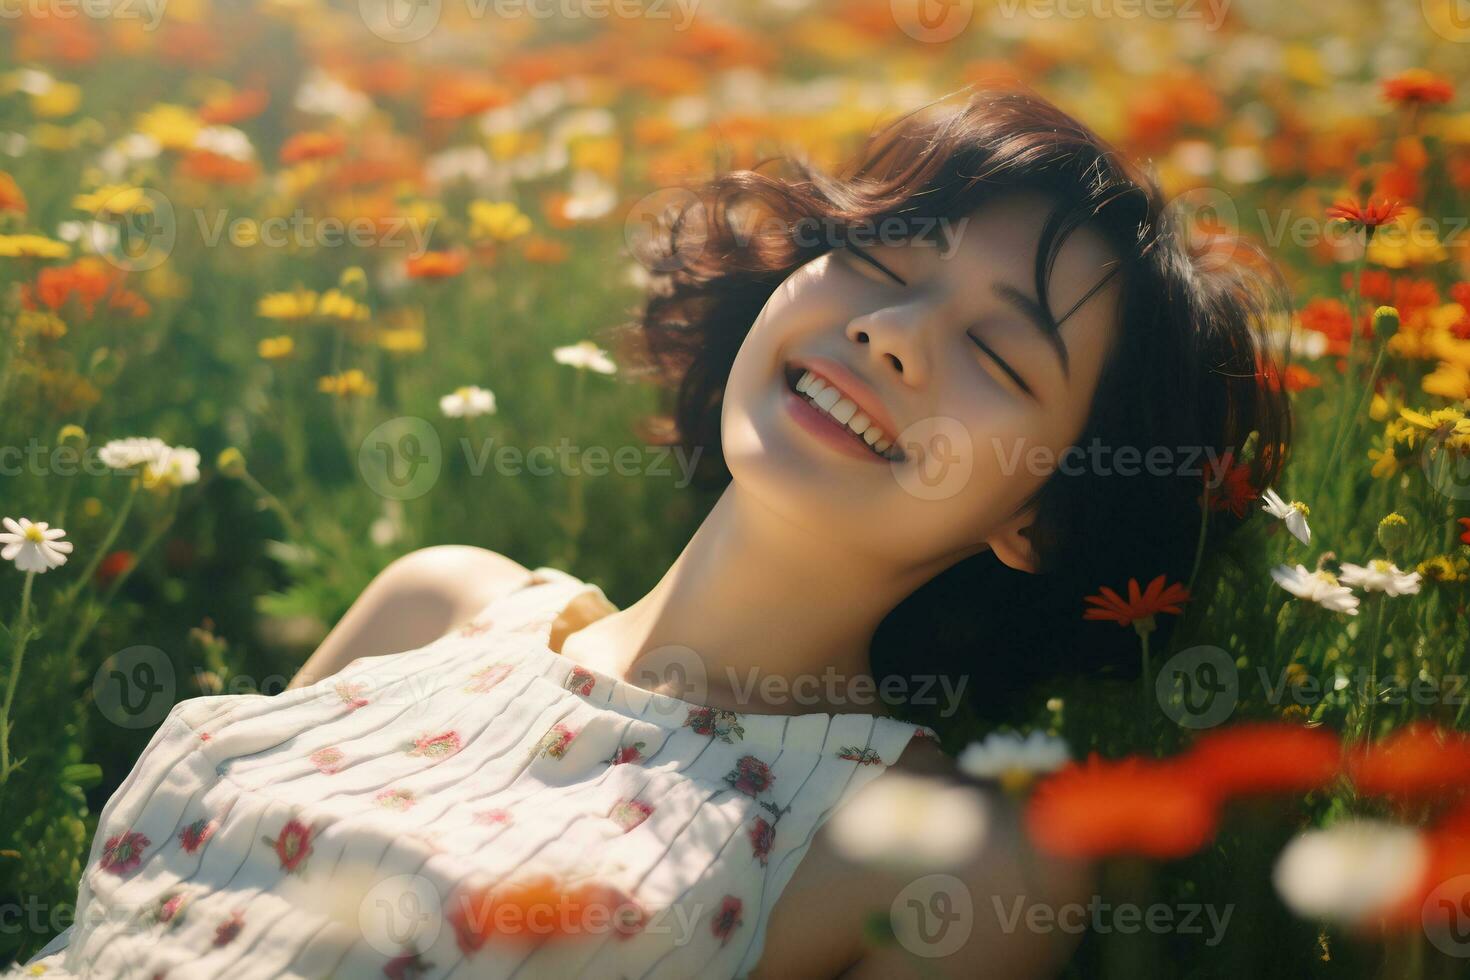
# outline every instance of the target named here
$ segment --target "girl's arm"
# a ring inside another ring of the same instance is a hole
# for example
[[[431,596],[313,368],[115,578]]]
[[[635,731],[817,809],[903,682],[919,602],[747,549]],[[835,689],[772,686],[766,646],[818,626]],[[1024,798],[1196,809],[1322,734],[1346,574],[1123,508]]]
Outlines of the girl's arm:
[[[525,583],[532,573],[522,565],[495,552],[472,546],[444,545],[420,549],[394,560],[372,580],[287,686],[294,689],[330,676],[355,659],[411,650],[423,646],[470,619],[492,601]]]

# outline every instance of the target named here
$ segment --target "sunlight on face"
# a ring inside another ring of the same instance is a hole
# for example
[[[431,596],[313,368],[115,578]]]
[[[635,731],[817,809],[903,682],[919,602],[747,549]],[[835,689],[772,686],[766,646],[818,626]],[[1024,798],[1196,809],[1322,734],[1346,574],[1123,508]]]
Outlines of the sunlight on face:
[[[988,544],[1006,558],[998,539],[1030,521],[1017,509],[1050,475],[1046,464],[1079,438],[1106,358],[1116,338],[1119,296],[1117,276],[1073,310],[1117,260],[1095,229],[1079,228],[1063,244],[1049,282],[1051,312],[1064,321],[1053,334],[1036,308],[1034,263],[1042,228],[1053,206],[1038,194],[1016,193],[950,223],[951,239],[839,247],[798,268],[770,297],[737,355],[722,403],[722,436],[725,456],[739,490],[753,494],[788,520],[906,568],[954,561]],[[793,389],[810,370],[821,382],[815,400]]]

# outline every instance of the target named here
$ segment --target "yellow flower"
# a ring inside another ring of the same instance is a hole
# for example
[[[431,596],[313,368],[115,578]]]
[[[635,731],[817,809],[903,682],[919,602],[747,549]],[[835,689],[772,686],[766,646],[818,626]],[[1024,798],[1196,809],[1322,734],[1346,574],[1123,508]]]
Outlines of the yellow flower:
[[[343,321],[360,321],[368,319],[370,313],[369,309],[338,289],[331,289],[321,295],[316,310],[318,316]]]
[[[1402,403],[1396,396],[1391,400],[1376,392],[1372,398],[1369,410],[1370,417],[1375,421],[1384,422],[1392,416],[1397,417],[1399,410],[1403,407]]]
[[[610,179],[616,175],[621,155],[621,146],[617,137],[586,137],[575,140],[570,147],[569,161],[573,169],[592,171]]]
[[[258,353],[260,357],[269,360],[281,359],[290,356],[294,350],[294,339],[288,335],[263,338],[258,345]]]
[[[494,202],[477,200],[470,203],[468,210],[471,224],[470,233],[471,237],[478,240],[509,241],[528,233],[532,226],[530,218],[523,213],[511,202]]]
[[[260,298],[257,304],[257,314],[263,318],[274,320],[304,320],[314,315],[317,309],[318,296],[315,291],[306,290],[299,287],[293,291],[272,293]]]
[[[216,461],[216,466],[220,474],[228,478],[238,478],[244,475],[246,471],[246,462],[244,456],[238,448],[232,446],[220,451]]]
[[[345,398],[354,396],[369,397],[376,392],[376,384],[368,379],[362,371],[354,368],[335,375],[321,377],[318,381],[318,391]]]
[[[1403,407],[1400,411],[1401,418],[1417,429],[1421,429],[1428,433],[1446,434],[1459,422],[1465,418],[1464,413],[1458,409],[1450,408],[1436,409],[1426,414]]]
[[[60,118],[73,114],[80,105],[82,93],[80,86],[74,83],[54,82],[45,92],[31,95],[31,106],[36,115],[43,118]]]
[[[1377,230],[1370,241],[1366,258],[1371,263],[1394,269],[1437,263],[1446,259],[1448,254],[1433,228],[1422,222],[1422,215],[1417,209],[1407,208],[1397,218]]]
[[[1386,479],[1396,474],[1401,470],[1402,466],[1393,449],[1384,450],[1370,449],[1368,453],[1369,458],[1375,462],[1370,473],[1375,479]]]
[[[1441,361],[1435,371],[1424,377],[1421,383],[1423,390],[1427,393],[1454,400],[1470,399],[1470,370],[1463,365]]]
[[[1448,555],[1438,555],[1421,562],[1417,565],[1415,570],[1426,579],[1446,583],[1463,582],[1470,578],[1470,562],[1463,557]]]
[[[62,319],[50,311],[32,310],[22,310],[17,317],[17,332],[23,335],[30,334],[49,340],[59,339],[67,333],[67,326]]]
[[[33,258],[56,259],[67,258],[70,254],[70,248],[68,244],[35,234],[20,234],[18,235],[0,235],[0,257],[15,258]]]
[[[88,194],[77,195],[72,202],[73,207],[95,215],[122,215],[135,211],[152,212],[152,200],[143,189],[130,185],[114,184],[103,186]]]
[[[165,149],[179,151],[191,149],[203,123],[194,112],[182,106],[160,102],[140,116],[136,124],[137,131],[154,139]]]
[[[426,340],[425,333],[420,329],[412,327],[404,327],[381,330],[377,336],[377,343],[384,350],[395,353],[415,353],[424,350],[426,346]]]

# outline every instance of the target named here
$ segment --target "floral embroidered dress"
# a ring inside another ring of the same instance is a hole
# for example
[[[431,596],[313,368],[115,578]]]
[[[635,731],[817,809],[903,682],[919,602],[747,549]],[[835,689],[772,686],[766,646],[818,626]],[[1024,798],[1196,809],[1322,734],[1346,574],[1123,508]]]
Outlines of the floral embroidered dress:
[[[934,737],[930,729],[861,713],[785,716],[731,713],[663,696],[573,663],[548,646],[556,618],[585,592],[606,603],[600,589],[556,569],[540,568],[518,589],[490,603],[469,624],[415,651],[354,661],[332,678],[272,697],[245,695],[194,698],[176,705],[104,811],[79,888],[77,924],[45,950],[24,975],[130,977],[598,977],[732,977],[750,971],[760,959],[768,915],[820,826],[842,800],[897,759],[912,737]],[[539,902],[561,932],[548,938],[529,910]]]

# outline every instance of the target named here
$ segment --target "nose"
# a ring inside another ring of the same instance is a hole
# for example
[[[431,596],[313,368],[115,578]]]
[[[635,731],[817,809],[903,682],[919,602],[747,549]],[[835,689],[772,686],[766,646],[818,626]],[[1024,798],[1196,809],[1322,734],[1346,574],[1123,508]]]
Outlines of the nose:
[[[865,348],[865,356],[893,379],[909,386],[917,387],[927,383],[930,368],[925,339],[925,313],[913,303],[882,308],[849,320],[845,333],[849,340]]]

